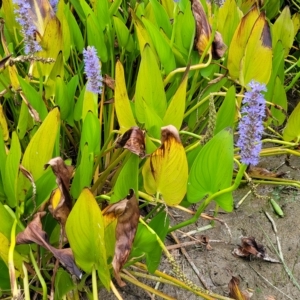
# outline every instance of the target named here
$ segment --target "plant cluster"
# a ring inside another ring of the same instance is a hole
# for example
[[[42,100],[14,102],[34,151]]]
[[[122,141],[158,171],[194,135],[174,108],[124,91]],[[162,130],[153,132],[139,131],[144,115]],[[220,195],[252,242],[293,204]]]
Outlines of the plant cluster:
[[[39,295],[44,299],[77,299],[85,293],[98,300],[98,286],[111,290],[121,299],[113,283],[113,277],[120,287],[129,281],[141,286],[140,282],[121,272],[122,268],[135,264],[173,284],[187,289],[206,299],[229,299],[197,287],[186,278],[164,245],[165,235],[196,221],[211,201],[227,212],[233,211],[233,192],[244,179],[249,180],[248,170],[259,163],[259,157],[283,154],[299,156],[300,118],[300,105],[296,106],[288,118],[287,92],[295,93],[300,72],[299,32],[300,16],[293,0],[290,8],[282,1],[231,0],[211,2],[204,0],[149,0],[145,1],[71,0],[3,0],[0,12],[0,258],[0,296],[29,298]],[[196,213],[189,220],[170,226],[167,206],[185,210],[193,203],[198,204]],[[162,274],[157,270],[162,253],[166,255],[177,278]],[[264,178],[251,181],[267,184],[300,186],[300,182],[278,178]],[[167,295],[143,286],[167,299]],[[145,206],[148,213],[141,212]]]

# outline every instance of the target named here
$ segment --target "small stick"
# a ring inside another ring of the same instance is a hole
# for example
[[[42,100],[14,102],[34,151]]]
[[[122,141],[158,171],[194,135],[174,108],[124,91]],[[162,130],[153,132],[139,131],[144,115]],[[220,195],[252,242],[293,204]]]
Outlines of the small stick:
[[[251,193],[251,190],[249,190],[247,194],[235,205],[235,209],[238,209],[241,205]]]
[[[199,279],[205,288],[205,289],[209,290],[208,286],[205,280],[201,275],[198,269],[195,265],[185,249],[186,248],[181,247],[181,251],[186,258],[189,263],[193,269]],[[171,232],[172,237],[177,244],[180,244],[180,242],[176,236],[174,232]]]

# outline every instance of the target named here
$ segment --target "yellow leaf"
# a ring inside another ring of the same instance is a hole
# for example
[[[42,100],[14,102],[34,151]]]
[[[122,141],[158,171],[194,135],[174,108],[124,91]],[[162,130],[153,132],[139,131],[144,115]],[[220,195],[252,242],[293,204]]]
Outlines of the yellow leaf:
[[[0,128],[1,126],[4,141],[7,141],[9,137],[9,134],[7,125],[6,118],[4,114],[2,105],[0,103]]]
[[[270,30],[269,26],[264,13],[261,13],[254,25],[247,43],[245,51],[245,55],[242,62],[240,81],[242,85],[247,85],[251,80],[255,80],[258,82],[267,84],[270,78],[272,69],[272,44]]]
[[[181,202],[186,192],[188,175],[188,166],[184,148],[180,140],[178,131],[174,126],[170,125],[162,128],[162,144],[147,160],[143,168],[142,174],[143,172],[144,185],[147,193],[152,194],[157,192],[161,194],[163,199],[167,205],[176,205]]]
[[[240,66],[242,58],[243,58],[247,42],[253,27],[255,23],[259,16],[259,11],[257,7],[258,6],[254,6],[241,20],[234,34],[229,48],[228,57],[228,61],[227,66],[229,70],[230,76],[235,79],[238,79],[240,74]]]
[[[130,129],[131,127],[136,126],[136,123],[131,109],[129,100],[126,88],[126,86],[123,67],[120,61],[119,60],[116,64],[115,95],[115,105],[116,113],[118,120],[121,132],[122,133],[123,133]]]

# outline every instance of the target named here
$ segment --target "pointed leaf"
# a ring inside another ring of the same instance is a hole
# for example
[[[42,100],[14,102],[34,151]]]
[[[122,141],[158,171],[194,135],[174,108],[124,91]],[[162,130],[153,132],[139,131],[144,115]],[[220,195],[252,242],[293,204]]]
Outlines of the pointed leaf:
[[[168,107],[165,115],[163,119],[163,125],[165,126],[170,124],[174,126],[179,130],[180,130],[183,120],[186,102],[186,90],[188,77],[187,74],[186,75],[183,79],[171,101]]]
[[[246,45],[254,24],[259,16],[259,11],[257,6],[253,6],[253,7],[241,20],[234,34],[229,47],[228,54],[228,59],[227,66],[229,70],[230,76],[236,79],[239,78],[240,72],[240,64],[245,52]]]
[[[231,185],[233,169],[233,139],[232,130],[227,128],[221,131],[208,142],[200,151],[193,164],[189,174],[187,196],[189,202],[194,203],[198,202],[207,195],[211,195],[230,186]],[[232,211],[233,207],[233,201],[231,193],[227,193],[214,199],[220,207],[226,211]]]
[[[104,239],[104,223],[101,211],[92,193],[87,189],[83,189],[83,190],[75,204],[68,218],[66,225],[66,231],[68,239],[75,257],[76,262],[86,273],[91,273],[93,268],[96,267],[101,281],[108,290],[110,282],[110,275],[107,263]]]
[[[7,156],[6,160],[4,177],[6,184],[4,184],[4,188],[7,199],[6,200],[10,207],[12,207],[12,208],[16,206],[18,202],[17,191],[17,187],[19,170],[19,166],[21,157],[21,149],[19,141],[16,132],[13,132],[12,137],[11,145],[9,154]]]
[[[291,114],[283,131],[283,139],[286,141],[290,141],[294,140],[298,141],[300,138],[300,101],[298,104]]]
[[[54,108],[51,112],[49,112],[46,118],[40,127],[34,135],[26,149],[22,160],[22,164],[32,175],[35,181],[43,174],[43,166],[51,159],[60,125],[60,113],[58,108]]]
[[[140,123],[145,123],[146,119],[146,105],[155,112],[160,118],[164,117],[166,109],[166,98],[164,90],[163,83],[160,71],[154,54],[152,49],[147,44],[142,53],[142,59],[138,74],[135,98],[135,102],[136,116]]]
[[[179,134],[177,130],[174,126],[170,125],[162,128],[162,144],[147,160],[143,168],[144,187],[149,194],[154,194],[159,191],[167,205],[176,205],[180,203],[186,192],[186,188],[188,173],[188,166],[184,148],[180,140]]]
[[[115,107],[118,120],[121,132],[123,133],[133,126],[136,126],[136,123],[134,119],[129,100],[127,93],[123,67],[120,61],[117,61],[116,66],[116,76],[115,85],[116,83],[115,92]]]

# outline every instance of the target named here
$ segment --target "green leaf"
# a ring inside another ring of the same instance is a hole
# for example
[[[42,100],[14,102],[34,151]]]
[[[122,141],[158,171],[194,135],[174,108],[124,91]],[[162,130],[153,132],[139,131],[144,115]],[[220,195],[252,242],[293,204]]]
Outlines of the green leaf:
[[[187,74],[183,79],[172,99],[168,107],[165,115],[163,119],[163,125],[165,126],[170,124],[174,126],[179,130],[180,130],[183,120],[186,102],[186,90],[188,78]]]
[[[5,167],[5,176],[4,176],[6,184],[4,186],[5,193],[7,198],[6,200],[10,207],[14,207],[18,204],[17,189],[18,179],[20,159],[21,159],[21,150],[19,141],[16,132],[13,132],[12,136],[12,140],[10,150],[8,155],[7,155]]]
[[[299,141],[300,137],[300,101],[298,104],[291,114],[283,131],[283,139],[286,141],[293,141],[291,140]]]
[[[291,48],[293,44],[294,38],[294,27],[290,12],[289,6],[286,6],[283,10],[280,15],[277,19],[272,28],[273,47],[275,47],[278,41],[282,41],[285,57],[288,55]]]
[[[11,232],[12,226],[14,221],[13,216],[12,217],[1,202],[0,205],[0,214],[1,224],[0,231],[9,241],[11,237]]]
[[[123,164],[123,166],[120,173],[119,174],[116,182],[113,189],[113,194],[111,197],[110,204],[120,201],[122,199],[126,198],[130,189],[133,189],[136,194],[138,191],[138,179],[139,161],[139,157],[133,153],[129,153],[129,158]]]
[[[157,240],[157,235],[149,231],[147,227],[140,223],[138,227],[128,261],[129,263],[134,262],[140,260],[145,257],[146,259],[146,264],[149,272],[154,273],[159,265],[161,256],[160,246]]]
[[[11,286],[10,285],[10,279],[8,267],[6,265],[3,260],[0,259],[0,297],[1,295],[1,290],[10,290]]]
[[[93,268],[97,268],[99,277],[101,281],[107,289],[109,289],[110,283],[110,274],[107,262],[105,245],[104,240],[104,222],[102,213],[92,193],[88,189],[84,189],[81,193],[72,210],[71,211],[66,223],[66,233],[75,258],[76,264],[86,272],[91,273]]]
[[[222,130],[227,127],[233,127],[235,115],[236,115],[236,105],[235,90],[235,86],[231,86],[228,90],[226,94],[226,96],[217,114],[216,125],[214,132],[215,135]]]
[[[122,133],[126,132],[129,129],[134,126],[136,126],[136,124],[131,108],[129,100],[127,93],[123,67],[120,61],[117,61],[116,65],[115,94],[115,108],[121,132]]]
[[[93,169],[94,155],[91,153],[89,153],[89,147],[86,143],[86,145],[84,145],[81,158],[80,163],[77,164],[77,166],[75,174],[71,187],[70,192],[73,198],[77,199],[83,188],[86,187],[90,186],[92,179],[93,173],[92,175]]]
[[[86,144],[88,145],[89,153],[93,153],[95,155],[99,154],[100,150],[100,124],[99,120],[93,113],[89,111],[86,116],[84,120],[83,125],[81,132],[80,147],[81,152],[83,152],[84,147]]]
[[[41,120],[43,121],[46,117],[48,113],[46,106],[40,94],[26,81],[22,78],[23,77],[18,76],[19,82],[23,92],[24,92],[25,96],[27,100],[31,105],[38,113]]]
[[[164,117],[166,109],[166,100],[163,83],[160,71],[157,63],[156,58],[151,48],[147,44],[143,51],[141,64],[139,69],[136,87],[135,103],[136,117],[140,123],[145,123],[145,115],[146,105],[151,109],[156,112],[158,116],[162,119]]]
[[[162,28],[164,32],[168,37],[170,40],[172,32],[172,27],[167,13],[163,6],[157,1],[155,0],[150,0],[149,2],[151,3],[152,7],[156,22],[159,28]]]
[[[55,295],[54,299],[56,300],[60,300],[61,299],[70,291],[74,288],[75,288],[75,285],[69,273],[64,270],[60,268],[59,268],[56,274],[55,279]]]
[[[26,149],[22,160],[22,164],[32,175],[35,181],[43,174],[44,170],[44,165],[51,159],[58,132],[60,127],[60,113],[58,108],[54,108],[47,116],[42,124],[32,138]]]
[[[22,140],[24,137],[27,131],[28,122],[28,118],[30,117],[28,110],[28,108],[24,101],[22,101],[21,105],[20,114],[19,116],[17,130],[19,139]]]
[[[163,66],[167,75],[169,73],[176,68],[176,65],[174,56],[171,48],[161,32],[148,20],[144,17],[142,20],[152,40],[159,58],[161,63]]]
[[[201,200],[207,195],[211,195],[228,187],[231,185],[233,169],[233,137],[232,130],[227,128],[221,131],[208,142],[200,151],[193,164],[189,174],[187,194],[187,198],[190,203],[195,203]],[[227,193],[221,197],[220,196],[215,198],[214,199],[220,207],[226,211],[232,211],[233,207],[233,201],[231,193]]]
[[[287,106],[288,106],[287,102],[287,98],[284,86],[279,78],[280,77],[276,77],[273,95],[272,102],[273,103],[277,105],[286,111],[287,111]],[[282,125],[286,118],[286,116],[281,110],[277,108],[272,106],[271,108],[271,112],[273,119],[274,117],[273,122],[274,126],[278,126]]]
[[[133,51],[135,46],[134,43],[133,39],[128,29],[122,21],[117,17],[113,17],[114,23],[118,41],[120,47],[122,47],[128,51],[128,52],[132,52]]]

